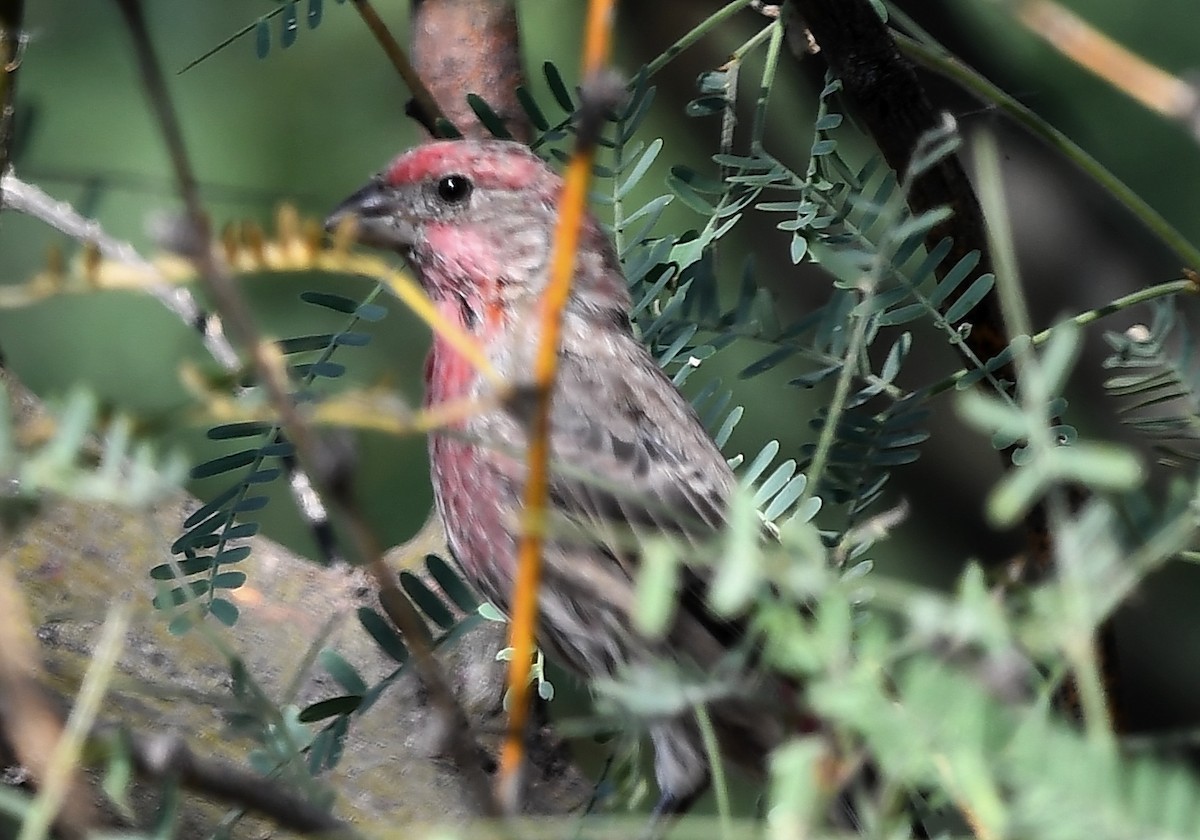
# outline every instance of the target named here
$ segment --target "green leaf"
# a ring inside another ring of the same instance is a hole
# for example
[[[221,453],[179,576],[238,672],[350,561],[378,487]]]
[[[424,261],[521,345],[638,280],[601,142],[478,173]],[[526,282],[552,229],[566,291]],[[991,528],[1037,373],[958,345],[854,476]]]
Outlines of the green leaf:
[[[832,154],[837,149],[837,141],[832,139],[822,139],[813,143],[810,154],[815,158]]]
[[[367,686],[364,680],[354,667],[337,652],[329,648],[323,648],[318,655],[319,662],[334,680],[346,690],[348,694],[362,696],[367,692]]]
[[[960,391],[967,390],[986,376],[995,372],[1011,362],[1014,356],[1014,349],[1011,344],[1005,350],[984,364],[983,368],[977,368],[969,371],[955,384],[956,390]]]
[[[708,116],[724,111],[728,103],[724,96],[709,95],[696,98],[688,102],[685,107],[686,116],[694,118]]]
[[[914,321],[924,316],[930,312],[930,307],[924,303],[913,303],[884,312],[878,316],[876,323],[880,326],[896,326]]]
[[[769,522],[774,522],[788,510],[799,498],[807,485],[807,477],[803,474],[798,474],[788,482],[786,486],[775,495],[762,513],[764,519]]]
[[[477,613],[486,620],[501,623],[507,623],[508,619],[492,604],[486,602],[481,604],[477,609]]]
[[[193,467],[189,474],[191,479],[200,479],[222,474],[248,465],[256,461],[259,456],[259,449],[248,449],[215,458]]]
[[[155,608],[161,610],[181,606],[189,601],[207,594],[210,585],[204,580],[198,580],[172,589],[160,591],[153,599],[152,603]]]
[[[798,233],[794,233],[789,248],[789,255],[793,264],[799,264],[809,252],[809,244],[807,238]]]
[[[205,436],[211,440],[221,440],[260,436],[269,432],[275,428],[271,422],[249,421],[224,424],[209,428]]]
[[[675,198],[671,195],[662,195],[652,200],[625,218],[621,227],[623,231],[628,231],[629,243],[621,256],[623,260],[632,248],[640,245],[660,219],[665,209]],[[642,219],[646,219],[636,231],[631,231],[631,224]]]
[[[344,314],[355,314],[359,306],[359,302],[344,296],[330,293],[307,290],[300,294],[300,299],[307,303]]]
[[[214,598],[209,605],[209,610],[215,618],[227,627],[231,627],[235,625],[239,617],[239,608],[231,602],[222,598]]]
[[[285,355],[308,351],[325,350],[334,343],[335,335],[331,333],[313,334],[278,340],[275,343],[280,352]]]
[[[962,319],[980,302],[984,299],[994,286],[995,278],[993,274],[986,273],[977,278],[950,307],[946,310],[945,315],[946,320],[951,323],[956,323]]]
[[[617,188],[615,196],[618,200],[626,197],[637,185],[644,176],[657,157],[663,146],[662,138],[656,138],[638,160],[630,172]],[[625,220],[627,225],[630,220]]]
[[[239,562],[247,558],[251,552],[251,546],[239,546],[231,548],[227,548],[221,551],[214,559],[214,564],[224,565]]]
[[[474,612],[479,605],[479,600],[471,589],[464,583],[462,579],[440,556],[430,554],[425,557],[426,568],[442,590],[451,600],[455,605],[465,612]]]
[[[410,572],[403,571],[399,578],[401,586],[420,610],[440,627],[446,630],[454,625],[454,618],[444,602],[419,578]]]
[[[730,412],[720,428],[713,436],[714,441],[719,448],[724,448],[736,426],[740,421],[744,414],[744,407],[740,406],[736,406]]]
[[[184,576],[189,576],[207,571],[213,566],[213,556],[204,555],[193,557],[183,558],[177,562],[179,573]],[[155,580],[167,581],[176,579],[176,572],[170,563],[155,565],[150,571],[150,577]]]
[[[880,373],[880,378],[886,382],[894,381],[911,346],[912,338],[910,333],[904,332],[893,345],[888,354]]]
[[[999,434],[1015,440],[1023,439],[1028,436],[1030,429],[1029,422],[1019,407],[977,390],[960,392],[956,401],[956,407],[960,416],[969,423],[990,435]]]
[[[385,306],[369,303],[361,303],[354,311],[355,317],[362,321],[373,322],[378,322],[382,320],[386,317],[388,311]]]
[[[552,95],[563,110],[569,113],[575,111],[575,105],[560,72],[552,62],[546,61],[543,65],[543,71]]]
[[[646,637],[654,639],[661,638],[667,631],[674,616],[679,594],[679,560],[675,547],[664,539],[648,541],[643,548],[641,561],[638,567],[638,574],[633,611],[634,624]]]
[[[1071,322],[1064,322],[1053,329],[1049,339],[1039,359],[1040,374],[1046,379],[1044,386],[1046,393],[1053,395],[1060,393],[1065,386],[1067,376],[1071,373],[1078,358],[1081,347],[1081,327]]]
[[[169,634],[176,637],[180,637],[186,634],[195,624],[195,616],[189,611],[173,616],[168,625],[168,630]]]
[[[235,504],[233,508],[233,513],[245,513],[257,511],[266,507],[269,502],[269,497],[265,496],[253,496],[244,498]]]
[[[409,652],[402,638],[385,618],[370,608],[364,607],[359,607],[356,612],[360,623],[384,653],[398,663],[404,664],[408,659]]]
[[[270,27],[265,17],[259,19],[252,27],[255,33],[255,52],[258,59],[263,59],[270,53],[271,37]]]
[[[953,211],[948,206],[942,206],[910,218],[890,229],[887,233],[889,239],[894,242],[903,242],[913,237],[924,237],[930,230],[949,218],[953,215]]]
[[[1008,527],[1017,523],[1038,501],[1051,483],[1052,476],[1033,465],[1008,471],[989,496],[986,503],[986,514],[992,524],[999,527]]]
[[[299,713],[298,720],[303,723],[312,723],[336,716],[353,714],[362,705],[362,697],[358,695],[344,695],[316,702],[306,707]]]
[[[689,183],[673,170],[666,178],[666,185],[684,204],[693,210],[705,216],[711,216],[715,207],[705,198]]]
[[[281,25],[281,33],[280,37],[281,45],[285,49],[291,47],[295,42],[298,32],[298,17],[295,0],[286,0]]]
[[[843,122],[843,115],[836,113],[826,113],[819,117],[814,125],[814,129],[819,132],[825,132],[833,130],[839,127]]]
[[[738,374],[740,379],[750,379],[768,371],[795,355],[797,351],[794,347],[783,346],[776,349],[747,366]]]
[[[491,108],[483,98],[473,93],[467,93],[466,99],[469,106],[476,115],[481,123],[495,138],[508,140],[512,140],[513,136],[504,123],[503,119]]]
[[[533,126],[539,131],[544,132],[550,128],[550,124],[535,99],[524,85],[516,87],[516,96],[520,105]]]
[[[796,472],[797,462],[793,459],[788,459],[780,464],[771,475],[758,488],[753,497],[753,503],[756,508],[760,507],[777,494],[791,479]]]
[[[290,441],[280,440],[281,441],[264,444],[259,450],[264,458],[271,457],[278,457],[283,458],[290,457],[295,454],[295,447]]]
[[[980,262],[980,251],[973,250],[961,258],[943,277],[930,295],[929,300],[932,306],[939,309],[975,269]],[[944,242],[944,250],[947,255],[952,245],[951,239],[945,238],[937,245],[937,250],[941,249]]]
[[[1144,473],[1139,460],[1133,452],[1123,448],[1106,444],[1087,442],[1082,442],[1067,446],[1060,446],[1046,453],[1048,470],[1062,482],[1072,482],[1100,490],[1119,493],[1133,490],[1144,481]]]
[[[239,571],[230,571],[217,574],[212,581],[212,587],[215,589],[237,589],[244,585],[247,578],[246,573]]]
[[[761,474],[770,464],[779,452],[780,446],[778,440],[772,440],[764,445],[751,464],[743,472],[741,478],[744,483],[749,484],[755,483]]]
[[[293,373],[302,378],[313,378],[320,377],[332,379],[341,377],[346,373],[346,367],[341,364],[327,361],[325,362],[298,364],[290,366]]]
[[[271,483],[282,474],[282,470],[278,468],[259,469],[258,470],[244,477],[243,482],[248,485],[253,484],[262,484]]]
[[[724,556],[718,567],[709,591],[709,603],[718,614],[732,616],[744,611],[762,583],[758,542],[761,531],[761,521],[751,495],[742,488],[734,493],[730,503],[727,526],[724,536],[725,545]]]

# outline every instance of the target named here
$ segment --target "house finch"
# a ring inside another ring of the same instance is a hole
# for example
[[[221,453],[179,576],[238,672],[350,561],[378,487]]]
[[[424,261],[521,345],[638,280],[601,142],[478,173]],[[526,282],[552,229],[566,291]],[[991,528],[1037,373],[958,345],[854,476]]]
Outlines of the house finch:
[[[565,312],[552,403],[550,501],[552,516],[568,533],[553,531],[544,548],[544,576],[539,598],[538,642],[551,657],[586,679],[614,676],[629,666],[647,666],[666,659],[702,670],[712,669],[744,636],[740,624],[715,617],[704,605],[704,570],[685,566],[679,602],[670,626],[659,639],[640,635],[631,620],[638,532],[660,532],[697,547],[720,528],[736,478],[693,410],[631,331],[629,291],[614,250],[594,217],[583,221],[571,296]],[[538,304],[545,288],[562,181],[524,145],[502,141],[460,140],[428,143],[405,153],[331,214],[327,227],[355,216],[360,241],[402,253],[416,273],[443,316],[473,334],[498,373],[511,383],[528,382],[539,334]],[[434,496],[452,550],[465,576],[497,607],[505,610],[514,576],[526,466],[527,424],[512,405],[479,412],[429,439]],[[709,784],[708,761],[692,713],[676,713],[650,723],[660,797],[655,812],[661,816],[683,812]],[[713,700],[707,708],[726,757],[757,771],[780,733],[774,718],[742,694]],[[449,343],[435,335],[425,369],[426,405],[488,395],[490,385]]]

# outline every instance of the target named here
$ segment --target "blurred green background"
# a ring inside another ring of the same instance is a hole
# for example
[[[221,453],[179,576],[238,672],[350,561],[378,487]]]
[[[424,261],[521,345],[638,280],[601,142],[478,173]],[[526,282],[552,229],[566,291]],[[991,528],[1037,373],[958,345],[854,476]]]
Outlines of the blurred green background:
[[[216,224],[249,218],[270,227],[278,202],[291,201],[307,216],[320,217],[401,149],[420,139],[402,110],[408,95],[349,4],[326,1],[321,26],[311,31],[302,18],[294,45],[281,49],[276,18],[270,55],[257,59],[251,34],[181,75],[173,73],[276,5],[265,0],[160,0],[147,4],[150,26],[170,83],[205,200]],[[27,28],[32,34],[20,72],[18,174],[101,221],[108,231],[149,251],[148,222],[178,209],[165,152],[147,110],[116,5],[100,0],[42,0],[29,4]],[[1077,141],[1193,240],[1199,239],[1200,148],[1187,131],[1154,115],[1072,64],[1017,24],[1004,3],[976,0],[899,4],[957,53]],[[1172,256],[1099,190],[1037,144],[1005,126],[988,107],[931,78],[935,99],[956,114],[967,133],[982,127],[1000,132],[1022,271],[1038,325],[1172,276],[1178,269]],[[182,360],[203,360],[197,339],[153,301],[126,292],[61,297],[25,309],[0,311],[0,349],[20,379],[49,399],[84,381],[112,403],[137,413],[153,432],[198,460],[218,452],[203,441],[203,428],[180,421],[189,401],[177,378]],[[986,441],[963,428],[944,404],[920,462],[902,470],[892,496],[905,495],[914,507],[910,521],[876,555],[880,572],[948,583],[967,557],[997,559],[1018,549],[1019,538],[988,531],[979,514],[980,501],[1000,469]],[[1152,580],[1121,615],[1122,648],[1135,725],[1188,726],[1200,694],[1192,658],[1200,654],[1200,627],[1191,598],[1200,588],[1195,569],[1177,565]],[[646,188],[660,191],[666,164],[683,160],[701,168],[717,144],[719,121],[682,116],[699,72],[715,68],[765,21],[747,9],[663,72],[645,139],[663,135],[667,148]],[[359,495],[386,543],[400,542],[422,524],[431,504],[422,440],[358,435]],[[1198,18],[1194,0],[1160,0],[1150,12],[1121,0],[1076,0],[1066,5],[1147,58],[1178,74],[1191,71]],[[782,439],[785,454],[813,437],[806,424],[820,395],[785,388],[796,371],[786,367],[738,388],[747,413],[733,446],[753,453],[769,436]],[[339,355],[353,383],[389,383],[416,401],[428,331],[391,300],[391,317],[373,327],[373,346]],[[298,303],[299,291],[317,287],[360,297],[368,287],[309,275],[247,277],[241,284],[266,332],[277,337],[338,328],[328,314]],[[620,8],[618,64],[631,73],[721,4],[630,0]],[[573,0],[525,0],[520,6],[527,63],[538,95],[548,100],[537,69],[548,59],[574,80],[582,4]],[[723,248],[735,256],[752,247],[784,310],[795,313],[823,298],[828,286],[818,273],[790,265],[786,237],[759,219]],[[808,147],[818,62],[782,63],[767,146],[799,167]],[[0,283],[24,283],[44,265],[50,248],[75,253],[73,245],[39,223],[7,212],[0,221]],[[1112,405],[1100,399],[1099,330],[1091,332],[1068,418],[1087,434],[1121,438]],[[279,489],[262,519],[270,536],[304,552],[312,548],[285,494]],[[927,382],[955,364],[951,353],[935,339],[909,382]],[[708,373],[730,379],[762,350],[737,348],[707,363]],[[404,39],[407,3],[379,0],[378,9]],[[743,69],[741,114],[747,115],[755,92],[758,61]],[[661,225],[680,230],[696,220],[678,207]],[[1118,330],[1144,315],[1133,313],[1104,326]],[[193,487],[200,496],[222,485]]]

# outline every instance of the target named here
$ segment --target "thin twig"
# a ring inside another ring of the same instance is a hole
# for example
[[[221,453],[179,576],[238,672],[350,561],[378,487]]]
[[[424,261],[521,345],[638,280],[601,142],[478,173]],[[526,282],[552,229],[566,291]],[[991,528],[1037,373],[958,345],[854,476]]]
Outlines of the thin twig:
[[[1200,288],[1195,277],[1186,275],[1184,278],[1153,285],[1116,299],[1105,305],[1084,311],[1060,321],[1053,326],[1030,336],[1030,347],[1037,347],[1048,341],[1055,331],[1065,324],[1085,326],[1105,317],[1125,310],[1137,305],[1165,297],[1187,294],[1200,294]],[[962,368],[949,376],[928,387],[926,392],[931,396],[944,392],[956,386],[958,382],[972,372],[976,368]]]
[[[381,548],[361,511],[345,497],[328,492],[326,477],[317,471],[322,461],[319,442],[299,411],[289,391],[280,355],[275,347],[260,340],[255,323],[226,266],[216,259],[174,108],[144,20],[140,0],[114,0],[126,16],[147,95],[169,149],[179,188],[192,228],[194,258],[203,283],[236,343],[248,350],[258,382],[274,408],[300,463],[312,477],[321,496],[344,524],[350,538],[379,589],[380,602],[386,614],[406,639],[417,671],[429,693],[433,708],[443,717],[452,757],[480,811],[489,817],[501,814],[483,772],[469,720],[446,680],[432,650],[429,631],[413,605],[401,591],[392,572],[383,559]]]
[[[137,251],[132,244],[109,235],[98,222],[82,215],[66,202],[56,200],[38,187],[21,180],[10,170],[0,181],[0,206],[34,217],[76,241],[94,246],[102,257],[124,264],[146,275],[144,289],[184,322],[187,326],[200,332],[205,347],[214,360],[226,371],[236,371],[240,366],[238,356],[224,335],[220,320],[206,313],[196,301],[190,291],[168,283],[155,266]]]
[[[1200,92],[1195,83],[1175,75],[1155,65],[1103,33],[1070,10],[1052,0],[1028,0],[1015,4],[1008,4],[1013,15],[1034,35],[1043,39],[1069,59],[1101,78],[1145,107],[1184,126],[1195,140],[1200,140]]]
[[[973,148],[981,199],[989,220],[990,244],[995,262],[997,290],[1009,332],[1016,336],[1029,336],[1032,331],[1028,312],[1021,289],[1007,206],[1004,199],[998,146],[992,135],[984,134],[977,138]],[[1083,724],[1093,744],[1112,746],[1113,714],[1105,688],[1105,662],[1098,659],[1094,640],[1090,637],[1084,645],[1069,645],[1064,652],[1074,672],[1074,691],[1078,692]],[[1032,418],[1028,443],[1035,469],[1058,447],[1050,430],[1053,419],[1048,408],[1052,398],[1038,360],[1029,342],[1014,342],[1014,366],[1020,378],[1021,408],[1027,417]],[[1054,567],[1063,593],[1063,608],[1068,622],[1090,612],[1078,603],[1084,587],[1079,561],[1061,550],[1067,507],[1061,490],[1047,495],[1044,504],[1056,552]]]
[[[645,75],[647,79],[652,77],[659,72],[683,52],[701,39],[704,35],[723,24],[727,20],[743,9],[751,5],[752,0],[734,0],[711,15],[684,35],[671,45],[657,58],[646,66]]]
[[[501,802],[509,813],[518,812],[521,798],[521,772],[524,761],[524,736],[529,714],[530,670],[533,655],[543,543],[546,532],[549,480],[551,395],[557,368],[562,318],[571,290],[578,240],[586,210],[587,194],[603,114],[613,105],[603,96],[607,86],[601,77],[609,55],[614,11],[614,0],[590,0],[584,44],[582,106],[576,149],[567,167],[558,208],[558,221],[552,246],[548,287],[541,302],[540,321],[541,331],[533,375],[536,400],[529,431],[528,474],[524,497],[525,512],[517,559],[517,574],[513,588],[509,643],[513,650],[508,673],[510,719],[501,755],[499,781]]]
[[[940,43],[924,37],[919,41],[897,32],[892,32],[898,47],[912,61],[956,83],[973,96],[995,107],[1071,161],[1089,177],[1107,191],[1180,258],[1187,267],[1200,270],[1200,249],[1195,245],[1143,199],[1067,136],[948,52]]]
[[[365,23],[410,92],[415,107],[410,110],[410,115],[424,126],[431,136],[439,137],[438,123],[445,118],[441,110],[409,60],[407,55],[390,31],[369,0],[353,0],[353,4]]]

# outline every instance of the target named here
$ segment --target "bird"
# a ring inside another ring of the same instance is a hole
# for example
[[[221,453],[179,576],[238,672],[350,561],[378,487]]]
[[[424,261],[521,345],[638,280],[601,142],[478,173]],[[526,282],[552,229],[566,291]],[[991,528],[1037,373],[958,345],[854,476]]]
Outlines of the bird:
[[[718,663],[744,662],[752,645],[745,620],[715,614],[704,600],[711,567],[699,561],[723,529],[738,480],[694,410],[633,331],[629,288],[613,245],[595,216],[587,212],[582,222],[571,291],[564,311],[550,418],[549,508],[555,528],[543,548],[543,580],[538,599],[537,641],[550,658],[585,680],[606,679],[667,661],[696,674],[711,673]],[[404,152],[337,207],[325,222],[330,231],[353,218],[358,242],[402,255],[443,318],[472,335],[504,382],[530,383],[563,180],[527,146],[507,139],[432,140]],[[518,400],[475,412],[429,435],[430,470],[436,509],[443,522],[449,547],[464,577],[501,611],[508,610],[520,536],[528,425]],[[785,691],[747,665],[733,665],[737,687],[709,699],[706,710],[725,758],[762,778],[768,755],[788,729],[770,707]],[[685,709],[666,712],[648,723],[659,795],[652,820],[666,820],[685,813],[711,784],[709,762],[694,712]],[[669,537],[683,554],[679,594],[666,632],[654,636],[639,632],[631,616],[642,547],[647,536]],[[424,370],[425,406],[472,399],[484,405],[493,385],[436,331]]]

